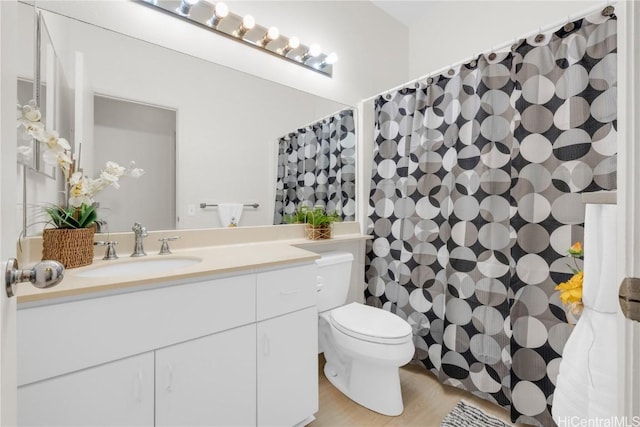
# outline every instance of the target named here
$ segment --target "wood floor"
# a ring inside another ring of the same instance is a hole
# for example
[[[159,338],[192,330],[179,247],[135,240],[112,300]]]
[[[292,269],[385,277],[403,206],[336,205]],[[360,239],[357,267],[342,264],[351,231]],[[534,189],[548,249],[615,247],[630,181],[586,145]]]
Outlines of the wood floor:
[[[420,367],[413,365],[408,365],[400,369],[401,383],[405,410],[402,415],[397,417],[391,417],[382,415],[369,410],[348,399],[329,382],[321,371],[325,361],[320,354],[319,361],[319,411],[316,415],[316,420],[308,425],[312,427],[329,427],[348,426],[353,427],[404,426],[421,427],[438,426],[447,413],[462,399],[481,409],[491,415],[509,423],[509,414],[505,409],[484,400],[476,397],[465,391],[449,386],[443,385],[429,372]]]

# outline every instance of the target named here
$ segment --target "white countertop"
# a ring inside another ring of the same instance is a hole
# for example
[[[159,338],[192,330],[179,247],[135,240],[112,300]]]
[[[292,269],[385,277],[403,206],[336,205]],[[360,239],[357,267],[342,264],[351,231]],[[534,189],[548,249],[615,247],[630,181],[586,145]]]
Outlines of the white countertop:
[[[333,243],[358,240],[364,240],[370,237],[357,234],[335,236],[332,240],[312,241],[305,239],[281,240],[211,246],[173,250],[171,255],[150,254],[140,258],[132,258],[125,254],[116,260],[103,260],[97,257],[91,265],[66,270],[64,279],[57,286],[47,289],[39,289],[24,283],[18,288],[17,297],[18,303],[36,302],[58,298],[88,296],[92,293],[118,290],[136,287],[153,285],[162,282],[196,279],[219,274],[226,274],[297,263],[311,262],[320,257],[317,253],[296,246],[311,248]],[[170,270],[133,275],[119,276],[83,277],[82,273],[102,266],[148,260],[163,260],[177,257],[182,258],[191,257],[203,260],[195,264]]]

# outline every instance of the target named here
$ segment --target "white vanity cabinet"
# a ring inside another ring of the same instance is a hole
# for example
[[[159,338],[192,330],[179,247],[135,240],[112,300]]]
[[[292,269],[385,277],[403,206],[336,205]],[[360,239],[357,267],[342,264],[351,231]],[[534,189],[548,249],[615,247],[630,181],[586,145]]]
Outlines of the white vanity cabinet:
[[[152,426],[154,421],[154,356],[152,352],[142,354],[20,387],[18,395],[18,417],[20,426]]]
[[[256,402],[255,323],[162,349],[156,351],[156,426],[204,426],[211,425],[228,426],[247,426],[256,425]]]
[[[318,409],[317,355],[316,266],[312,263],[284,265],[276,269],[250,270],[230,276],[215,276],[197,281],[155,283],[126,292],[97,295],[88,298],[18,306],[18,424],[25,426],[86,426],[99,425],[122,426],[206,426],[295,425],[311,417]]]
[[[258,426],[292,426],[303,422],[318,410],[317,324],[318,318],[316,303],[317,297],[317,272],[315,265],[260,273],[257,278],[258,319],[257,330],[257,352]]]

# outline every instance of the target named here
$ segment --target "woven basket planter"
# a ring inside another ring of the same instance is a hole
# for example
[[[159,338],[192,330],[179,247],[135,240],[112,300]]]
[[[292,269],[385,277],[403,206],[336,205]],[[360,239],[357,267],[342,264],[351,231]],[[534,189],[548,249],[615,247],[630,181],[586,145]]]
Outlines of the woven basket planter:
[[[42,259],[56,260],[63,264],[65,268],[73,268],[88,265],[92,263],[94,254],[94,241],[95,227],[87,227],[89,228],[69,229],[62,229],[52,228],[44,229],[43,234],[43,244]]]
[[[305,231],[308,239],[314,240],[318,240],[329,239],[332,237],[332,225],[314,226],[310,224],[305,224]]]

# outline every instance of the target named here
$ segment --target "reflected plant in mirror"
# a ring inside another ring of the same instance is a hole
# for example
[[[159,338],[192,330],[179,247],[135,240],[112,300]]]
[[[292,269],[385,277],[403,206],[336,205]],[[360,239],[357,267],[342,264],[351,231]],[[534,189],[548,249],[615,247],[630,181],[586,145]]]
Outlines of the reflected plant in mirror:
[[[62,138],[54,131],[47,131],[41,120],[41,114],[35,101],[30,101],[28,105],[20,106],[21,116],[18,120],[18,126],[22,126],[26,133],[41,143],[44,150],[44,160],[48,163],[57,165],[64,176],[68,198],[65,206],[55,205],[46,208],[45,211],[49,217],[48,223],[59,229],[74,229],[92,227],[97,220],[96,205],[93,198],[96,194],[110,186],[119,188],[119,179],[126,176],[137,178],[143,175],[144,171],[135,167],[134,161],[126,168],[114,162],[108,161],[98,177],[94,179],[86,177],[79,168],[71,153],[71,148],[66,139]]]

